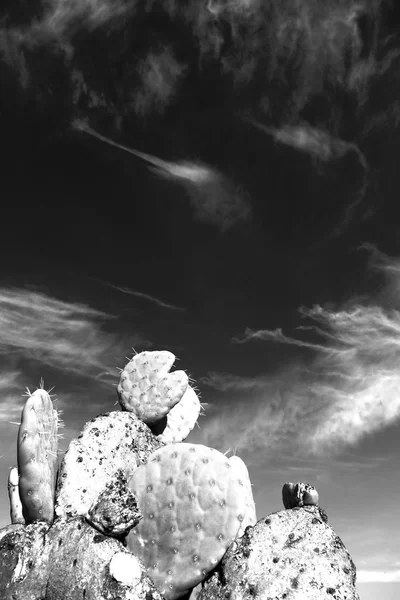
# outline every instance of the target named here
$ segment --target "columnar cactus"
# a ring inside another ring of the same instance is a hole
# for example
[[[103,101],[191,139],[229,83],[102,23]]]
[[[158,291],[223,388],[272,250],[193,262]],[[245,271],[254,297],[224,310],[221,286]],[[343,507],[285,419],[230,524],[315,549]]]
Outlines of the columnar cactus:
[[[202,581],[209,572],[216,567],[231,542],[237,535],[244,518],[246,507],[246,493],[245,488],[230,460],[218,451],[202,445],[179,443],[160,448],[151,455],[146,464],[138,467],[128,484],[137,499],[143,518],[127,537],[127,548],[143,560],[152,579],[166,599],[175,600]]]
[[[19,429],[17,453],[19,478],[19,492],[21,500],[23,516],[27,524],[36,520],[45,521],[51,523],[54,517],[54,506],[57,470],[58,426],[58,414],[54,407],[49,393],[41,387],[29,396],[22,411],[21,422]]]
[[[25,524],[25,520],[23,516],[22,510],[22,506],[20,497],[19,492],[19,475],[17,467],[12,467],[9,472],[8,483],[8,491],[10,503],[10,516],[12,524]]]
[[[152,424],[162,419],[180,401],[188,386],[188,375],[183,371],[169,372],[175,360],[175,355],[167,351],[145,351],[133,356],[121,372],[120,379],[117,389],[119,400],[123,410],[134,412],[145,424]]]

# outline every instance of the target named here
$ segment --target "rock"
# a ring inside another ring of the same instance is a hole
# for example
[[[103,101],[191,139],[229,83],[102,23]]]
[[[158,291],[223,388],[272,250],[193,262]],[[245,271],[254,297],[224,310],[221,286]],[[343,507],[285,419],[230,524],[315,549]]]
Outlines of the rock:
[[[360,600],[355,587],[356,568],[349,554],[340,539],[325,521],[318,506],[305,506],[276,512],[261,520],[253,527],[248,527],[244,535],[231,544],[217,570],[204,584],[203,589],[198,596],[198,600],[248,600],[256,598],[263,600],[319,600],[331,598],[335,600]]]
[[[315,487],[307,483],[297,482],[298,483],[287,482],[283,485],[282,492],[282,498],[285,509],[291,509],[297,507],[302,507],[306,505],[319,505],[319,495]]]
[[[51,545],[50,560],[52,564],[50,571],[45,600],[119,600],[162,600],[146,573],[143,566],[138,559],[129,553],[120,542],[112,538],[100,534],[80,518],[74,518],[67,520],[58,520],[50,530],[48,538]],[[109,566],[115,562],[114,555],[126,554],[130,557],[126,560],[135,562],[135,577],[130,580],[121,581],[116,578]],[[140,568],[140,577],[136,576]]]
[[[0,540],[0,599],[5,600],[163,600],[147,575],[141,561],[126,550],[122,543],[113,538],[100,534],[80,517],[73,518],[56,520],[50,528],[47,524],[36,522],[23,528],[8,531]]]
[[[49,524],[42,522],[36,522],[26,526],[19,525],[8,526],[0,531],[0,599],[5,600],[43,600],[45,596],[49,572],[48,550],[45,546],[45,535],[49,528]]]
[[[123,472],[119,470],[116,475],[115,481],[111,481],[95,502],[90,509],[86,518],[91,525],[106,535],[119,538],[126,536],[129,531],[139,522],[142,517],[135,498],[127,485],[127,479]]]
[[[153,451],[164,445],[151,432],[149,428],[132,413],[120,411],[115,411],[98,416],[87,423],[78,438],[71,441],[60,468],[58,479],[56,495],[56,517],[62,517],[78,515],[85,516],[109,483],[114,482],[120,469],[128,480],[139,464],[143,463]]]

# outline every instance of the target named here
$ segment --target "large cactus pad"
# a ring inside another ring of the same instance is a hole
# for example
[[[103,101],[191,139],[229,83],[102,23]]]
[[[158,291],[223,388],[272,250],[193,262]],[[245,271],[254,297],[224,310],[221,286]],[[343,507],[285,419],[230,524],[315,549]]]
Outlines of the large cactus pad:
[[[202,445],[179,443],[164,447],[154,452],[145,464],[137,468],[128,485],[136,497],[144,519],[127,535],[127,548],[141,558],[145,564],[151,577],[163,595],[169,600],[176,599],[198,584],[218,564],[230,543],[235,539],[245,514],[246,492],[243,484],[228,458],[216,450]]]

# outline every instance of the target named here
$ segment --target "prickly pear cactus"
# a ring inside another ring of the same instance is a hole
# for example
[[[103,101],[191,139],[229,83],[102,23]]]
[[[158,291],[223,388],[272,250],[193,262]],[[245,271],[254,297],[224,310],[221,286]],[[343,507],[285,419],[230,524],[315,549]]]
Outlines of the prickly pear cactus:
[[[10,504],[10,516],[12,524],[25,524],[25,520],[23,516],[22,510],[22,506],[20,497],[19,492],[19,476],[17,467],[12,467],[9,472],[8,483],[8,489]]]
[[[121,372],[120,379],[117,389],[119,400],[123,410],[134,412],[145,424],[152,424],[162,419],[180,401],[188,386],[188,375],[183,371],[169,372],[175,360],[175,355],[167,351],[145,351],[133,356]]]
[[[239,482],[243,485],[245,492],[245,509],[244,518],[240,526],[238,533],[238,537],[242,536],[247,526],[254,525],[257,521],[255,504],[253,496],[251,483],[248,470],[243,460],[235,455],[228,458],[237,475]]]
[[[167,444],[180,442],[185,440],[195,425],[199,416],[201,408],[200,401],[194,389],[189,384],[181,400],[171,409],[167,415],[167,423],[165,429],[158,437],[159,440]]]
[[[246,509],[246,491],[229,459],[216,450],[202,445],[180,443],[166,446],[154,452],[145,464],[137,468],[128,485],[136,497],[143,519],[126,537],[128,549],[142,559],[152,579],[166,599],[175,600],[199,583],[218,564],[229,545],[236,536],[243,520]]]
[[[23,516],[27,524],[35,520],[45,521],[51,523],[54,517],[54,505],[57,470],[58,424],[58,414],[54,407],[49,393],[41,387],[29,396],[22,411],[21,422],[19,429],[17,454],[18,460],[19,484],[19,492],[22,505]]]

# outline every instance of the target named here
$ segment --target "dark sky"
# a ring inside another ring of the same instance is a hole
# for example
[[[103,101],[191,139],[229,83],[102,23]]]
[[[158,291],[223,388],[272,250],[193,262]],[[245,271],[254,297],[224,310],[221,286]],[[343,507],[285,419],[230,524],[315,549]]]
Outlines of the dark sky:
[[[0,248],[1,467],[5,473],[16,462],[10,420],[18,420],[24,387],[38,385],[41,376],[56,388],[67,426],[64,447],[90,417],[113,408],[118,372],[132,349],[170,349],[196,380],[208,413],[190,439],[225,451],[233,446],[248,464],[254,487],[259,517],[280,507],[280,489],[285,480],[307,480],[318,487],[334,526],[348,546],[359,569],[359,581],[400,582],[399,541],[384,542],[389,532],[400,525],[397,508],[400,399],[400,299],[399,170],[400,8],[393,2],[378,0],[262,0],[189,1],[53,0],[48,2],[2,1],[0,33],[0,121],[2,225]],[[384,515],[378,527],[367,516],[379,506]],[[8,521],[6,492],[1,499],[3,523]]]

